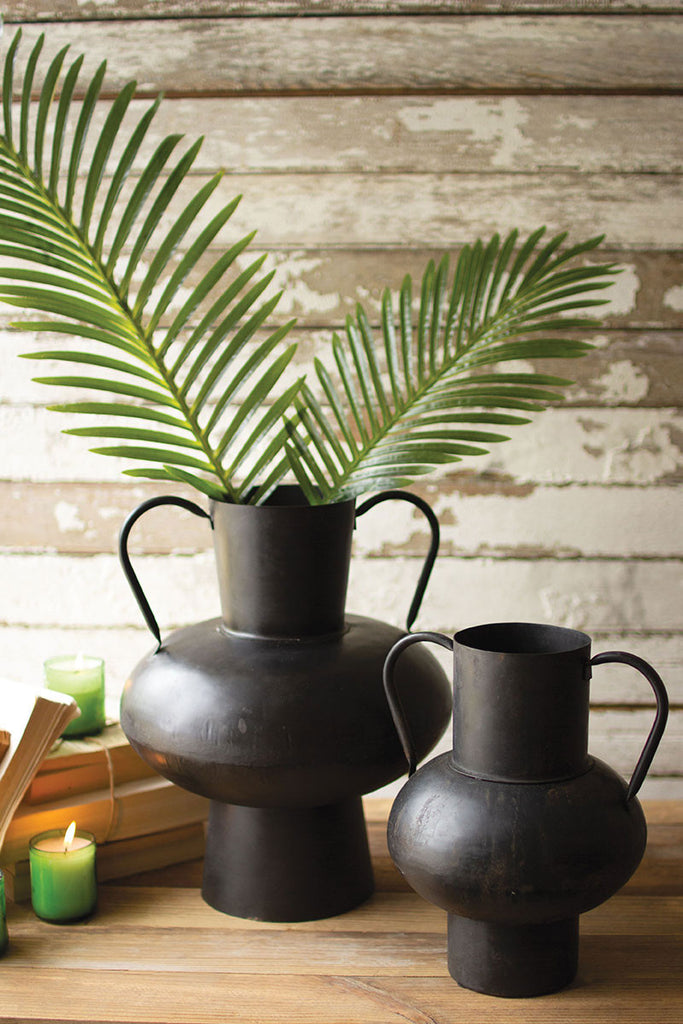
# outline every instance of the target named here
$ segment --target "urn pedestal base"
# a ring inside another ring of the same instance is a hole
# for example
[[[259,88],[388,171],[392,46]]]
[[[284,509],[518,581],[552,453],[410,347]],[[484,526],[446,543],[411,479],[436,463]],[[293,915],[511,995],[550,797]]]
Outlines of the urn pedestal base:
[[[327,806],[308,808],[268,808],[242,806],[212,801],[210,807],[202,895],[208,904],[223,912],[237,917],[276,922],[289,922],[320,919],[344,913],[368,899],[375,890],[361,797],[354,797]]]
[[[511,998],[544,995],[560,990],[573,980],[577,972],[579,924],[578,916],[555,922],[529,925],[506,925],[469,919],[453,914],[448,914],[448,969],[452,977],[463,987],[491,995]]]

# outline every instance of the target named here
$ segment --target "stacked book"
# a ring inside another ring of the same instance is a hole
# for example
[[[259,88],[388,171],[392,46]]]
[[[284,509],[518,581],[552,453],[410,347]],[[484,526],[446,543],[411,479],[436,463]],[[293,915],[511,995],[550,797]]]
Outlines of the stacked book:
[[[24,743],[15,744],[0,765],[0,861],[9,895],[17,901],[29,898],[28,843],[32,836],[49,829],[65,829],[73,819],[81,829],[93,832],[98,845],[97,862],[99,880],[118,878],[202,856],[204,847],[204,831],[208,813],[208,800],[178,787],[158,775],[133,750],[118,724],[109,725],[97,736],[80,739],[53,739],[49,732],[57,727],[50,719],[50,709],[41,707],[42,720],[34,731],[50,739],[49,747],[43,739],[44,751],[25,741],[31,725],[25,726]],[[32,711],[35,719],[39,700]],[[4,706],[0,700],[0,719]]]

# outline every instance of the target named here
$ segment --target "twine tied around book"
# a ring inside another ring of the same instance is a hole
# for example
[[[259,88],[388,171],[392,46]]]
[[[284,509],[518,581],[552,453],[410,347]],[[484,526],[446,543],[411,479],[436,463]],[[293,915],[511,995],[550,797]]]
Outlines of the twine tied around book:
[[[108,842],[118,821],[118,799],[116,793],[116,783],[112,756],[108,746],[104,743],[96,736],[84,737],[86,743],[94,745],[104,753],[107,767],[107,771],[109,795],[109,816],[107,825],[103,839],[97,840],[101,842]]]

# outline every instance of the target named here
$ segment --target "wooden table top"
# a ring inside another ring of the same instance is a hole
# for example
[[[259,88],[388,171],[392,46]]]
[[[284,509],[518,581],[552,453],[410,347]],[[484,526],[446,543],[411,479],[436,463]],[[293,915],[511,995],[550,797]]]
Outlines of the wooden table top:
[[[638,871],[620,894],[581,918],[580,968],[576,982],[559,994],[532,999],[504,1000],[462,990],[448,975],[446,964],[446,916],[409,890],[388,858],[384,829],[388,801],[366,801],[377,884],[377,895],[357,910],[330,920],[291,925],[274,925],[231,918],[208,907],[200,897],[201,862],[193,862],[101,886],[98,912],[89,921],[67,926],[48,925],[36,919],[29,905],[8,906],[11,948],[0,962],[0,1021],[157,1022],[228,1022],[314,1024],[495,1024],[502,1022],[678,1024],[683,1020],[683,801],[644,803],[649,825],[648,850]]]

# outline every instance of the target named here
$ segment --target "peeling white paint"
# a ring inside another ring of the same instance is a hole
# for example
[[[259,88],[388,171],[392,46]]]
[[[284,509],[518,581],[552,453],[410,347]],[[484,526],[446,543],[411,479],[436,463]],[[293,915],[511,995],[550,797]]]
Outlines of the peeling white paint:
[[[557,125],[561,128],[573,128],[583,132],[591,131],[597,126],[598,122],[597,117],[587,117],[572,113],[566,113],[562,112],[557,119]]]
[[[600,311],[600,316],[615,316],[627,315],[635,310],[638,291],[641,283],[634,266],[630,264],[622,264],[617,268],[621,271],[612,280],[611,286],[605,291],[604,296],[608,301],[606,305]]]
[[[511,429],[509,441],[494,448],[490,454],[471,461],[471,466],[478,471],[491,470],[509,475],[518,482],[567,483],[653,484],[683,468],[683,453],[676,443],[674,431],[683,431],[683,416],[675,410],[635,408],[592,409],[589,413],[560,408],[547,410],[535,416],[531,424]]]
[[[82,533],[86,530],[86,525],[80,517],[78,506],[72,503],[65,501],[58,501],[54,507],[54,515],[57,522],[58,530],[63,533],[77,532]]]
[[[602,400],[607,404],[614,405],[631,403],[636,404],[647,395],[649,388],[649,381],[646,375],[629,360],[621,360],[612,363],[606,373],[596,381],[597,385],[603,389]]]
[[[341,299],[339,292],[325,293],[314,290],[305,278],[305,275],[313,274],[323,265],[323,260],[311,257],[302,253],[291,253],[287,260],[276,268],[272,286],[273,291],[284,290],[277,308],[279,313],[287,315],[302,314],[327,313],[334,310],[339,306]]]
[[[92,439],[65,436],[62,431],[70,427],[83,426],[85,417],[51,412],[47,410],[28,406],[4,406],[0,403],[0,437],[16,439],[14,443],[0,445],[0,478],[18,480],[49,481],[81,480],[85,481],[120,480],[121,471],[128,466],[125,460],[93,454],[87,450],[93,443]],[[89,422],[104,423],[103,419],[94,417]],[[61,396],[56,395],[53,390],[52,399],[59,400]]]
[[[97,513],[100,518],[106,521],[114,519],[119,519],[121,515],[121,509],[116,507],[99,506],[97,509]],[[140,492],[138,492],[139,497]]]
[[[424,516],[413,506],[407,502],[399,500],[388,501],[369,511],[358,519],[354,533],[354,551],[357,555],[381,552],[385,543],[389,541],[393,544],[400,544],[410,539],[411,535],[417,532],[423,533],[426,522]]]
[[[436,100],[427,105],[403,107],[397,115],[402,124],[412,133],[449,132],[465,133],[475,143],[493,144],[494,150],[491,160],[492,166],[507,167],[514,165],[516,156],[530,144],[521,130],[528,119],[528,113],[517,99],[505,98],[493,107],[488,100],[467,100],[460,98]]]
[[[674,311],[683,312],[683,285],[676,285],[666,291],[663,298],[663,304]]]
[[[621,587],[617,589],[586,586],[578,590],[566,586],[562,588],[552,585],[542,588],[539,596],[549,622],[560,622],[567,627],[591,631],[595,622],[600,619],[606,619],[611,624],[610,628],[624,628],[631,624],[644,621],[646,614],[643,604],[643,596],[638,585],[637,573],[634,566],[624,562],[621,567],[622,577]]]
[[[531,362],[523,360],[508,360],[494,368],[494,372],[517,374],[534,373],[538,372],[538,368]]]
[[[600,596],[596,593],[587,592],[579,594],[561,590],[554,586],[542,587],[539,594],[546,621],[553,623],[562,623],[565,627],[575,629],[590,629],[590,624],[600,606]]]
[[[603,479],[606,483],[620,478],[628,465],[628,471],[634,481],[643,484],[653,483],[667,474],[676,472],[683,462],[683,452],[674,442],[669,430],[653,425],[643,427],[631,436],[624,435],[598,448],[595,455],[603,461]]]

